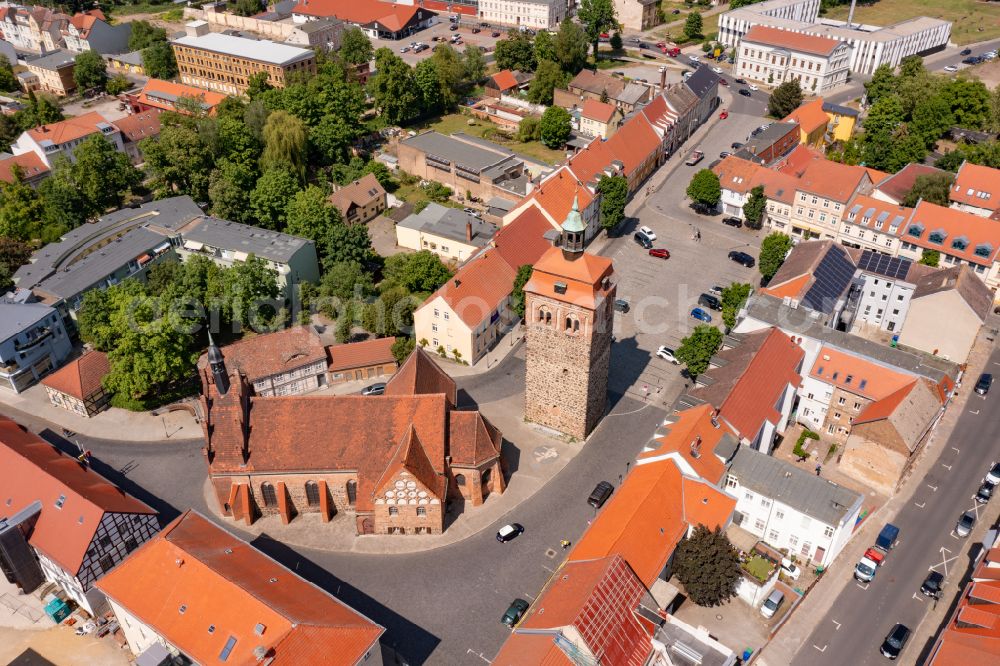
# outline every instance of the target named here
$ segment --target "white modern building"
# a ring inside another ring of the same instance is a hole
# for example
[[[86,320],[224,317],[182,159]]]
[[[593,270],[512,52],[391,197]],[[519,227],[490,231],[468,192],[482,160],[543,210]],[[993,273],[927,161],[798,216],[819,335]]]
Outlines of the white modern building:
[[[863,495],[789,463],[746,447],[741,447],[736,453],[725,476],[724,491],[737,500],[734,523],[762,539],[776,549],[788,548],[789,554],[814,565],[827,567],[834,561],[851,537],[862,507]]]
[[[793,33],[765,26],[754,26],[744,36],[737,49],[735,73],[744,78],[776,86],[785,81],[797,80],[805,94],[821,94],[846,82],[848,75],[848,62],[851,49],[844,43],[832,38]]]
[[[895,67],[904,57],[931,52],[944,48],[949,42],[952,23],[940,19],[919,17],[883,27],[823,19],[819,17],[820,0],[768,0],[761,3],[719,14],[717,40],[729,47],[736,47],[747,33],[755,26],[767,26],[791,32],[830,38],[846,43],[851,48],[849,70],[857,74],[872,74],[877,67],[886,64]]]
[[[559,25],[566,16],[567,3],[562,0],[481,0],[478,4],[478,17],[481,21],[494,25],[522,27],[534,29],[557,30]]]
[[[57,310],[43,303],[14,302],[3,299],[0,303],[0,355],[0,387],[19,393],[50,372],[60,367],[72,352],[72,344]]]

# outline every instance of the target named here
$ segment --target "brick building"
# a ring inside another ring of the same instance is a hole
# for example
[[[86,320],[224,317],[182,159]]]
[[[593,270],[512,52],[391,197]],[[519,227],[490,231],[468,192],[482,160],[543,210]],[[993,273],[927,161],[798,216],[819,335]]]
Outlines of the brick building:
[[[449,499],[477,506],[492,492],[501,493],[505,487],[501,456],[501,434],[479,412],[456,410],[457,385],[418,347],[389,382],[382,396],[330,395],[264,397],[254,395],[246,374],[228,369],[223,354],[213,345],[208,352],[208,367],[201,367],[204,450],[211,480],[224,515],[251,523],[262,515],[277,515],[286,523],[303,513],[318,514],[325,523],[338,513],[347,513],[355,522],[358,534],[438,534],[444,529],[445,504]]]
[[[613,315],[612,306],[616,291],[611,260],[584,252],[585,226],[576,201],[562,226],[560,247],[551,247],[535,264],[531,278],[525,286],[527,338],[526,418],[583,440],[599,422],[605,412]]]

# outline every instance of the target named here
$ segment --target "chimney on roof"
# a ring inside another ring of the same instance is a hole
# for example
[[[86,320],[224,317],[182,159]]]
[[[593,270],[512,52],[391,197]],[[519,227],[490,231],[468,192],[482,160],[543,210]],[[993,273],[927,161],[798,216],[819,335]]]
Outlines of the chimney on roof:
[[[470,242],[472,241],[472,222],[467,220],[466,227],[466,240]]]
[[[456,288],[461,286],[461,282],[459,279],[455,279],[454,281],[454,285]]]
[[[714,428],[719,428],[720,424],[718,420],[719,410],[715,409],[712,413],[711,418],[711,423]]]
[[[184,562],[183,558],[178,558],[175,560],[175,564],[177,567],[181,567],[184,563]]]
[[[690,452],[692,457],[696,459],[700,458],[701,452],[701,443],[702,439],[699,434],[692,442],[690,446]]]

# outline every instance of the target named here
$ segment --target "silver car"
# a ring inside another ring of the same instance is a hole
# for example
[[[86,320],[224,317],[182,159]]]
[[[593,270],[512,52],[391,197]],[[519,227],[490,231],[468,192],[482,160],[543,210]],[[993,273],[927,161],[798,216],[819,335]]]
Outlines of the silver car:
[[[969,536],[975,524],[976,520],[975,516],[969,512],[965,512],[960,518],[957,523],[954,532],[957,537],[965,538]]]

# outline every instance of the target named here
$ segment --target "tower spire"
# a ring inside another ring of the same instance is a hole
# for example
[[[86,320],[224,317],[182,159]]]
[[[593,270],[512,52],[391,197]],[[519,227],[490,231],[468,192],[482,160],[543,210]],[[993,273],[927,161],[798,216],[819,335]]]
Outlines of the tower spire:
[[[579,209],[578,190],[574,197],[572,208],[561,226],[561,244],[564,257],[568,260],[576,259],[583,251],[586,227]]]
[[[224,358],[220,350],[214,342],[210,330],[208,334],[209,345],[207,354],[210,367],[213,374],[215,385],[220,395],[225,395],[228,391],[230,387],[229,375],[225,365]]]

